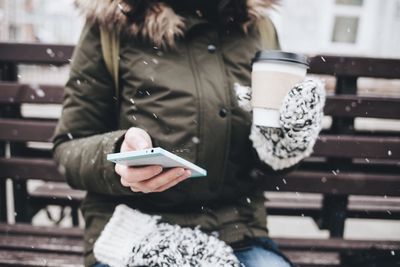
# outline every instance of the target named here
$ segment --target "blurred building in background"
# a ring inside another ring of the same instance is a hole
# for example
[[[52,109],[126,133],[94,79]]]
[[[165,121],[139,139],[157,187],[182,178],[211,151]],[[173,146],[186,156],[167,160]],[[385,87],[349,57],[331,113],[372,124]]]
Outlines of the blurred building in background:
[[[376,57],[389,57],[400,58],[400,0],[289,0],[281,0],[281,6],[272,15],[278,29],[283,49],[287,50],[312,54],[320,53],[337,54],[345,54]]]
[[[0,0],[0,41],[19,42],[65,43],[70,45],[77,42],[82,25],[82,21],[73,5],[73,0]]]
[[[400,0],[281,0],[278,8],[272,12],[272,16],[277,26],[283,49],[290,51],[301,52],[309,54],[323,53],[334,54],[346,54],[377,57],[400,57]],[[83,21],[79,16],[73,5],[73,0],[0,0],[0,41],[59,43],[76,43]]]

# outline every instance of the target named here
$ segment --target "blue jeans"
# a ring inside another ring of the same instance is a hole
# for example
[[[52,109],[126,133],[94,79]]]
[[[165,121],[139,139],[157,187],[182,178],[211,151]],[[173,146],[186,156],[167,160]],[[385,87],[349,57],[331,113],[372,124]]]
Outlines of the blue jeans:
[[[277,246],[271,239],[267,238],[258,238],[255,242],[248,247],[238,250],[237,249],[234,253],[240,262],[242,267],[258,267],[262,266],[275,267],[291,267],[290,263],[286,261],[283,257],[273,250],[277,250]],[[92,267],[108,267],[110,266],[99,263]]]
[[[276,267],[291,267],[291,264],[280,255],[279,254],[277,246],[271,239],[267,238],[256,238],[248,248],[237,250],[236,249],[234,253],[240,262],[242,267],[257,267],[261,266]]]

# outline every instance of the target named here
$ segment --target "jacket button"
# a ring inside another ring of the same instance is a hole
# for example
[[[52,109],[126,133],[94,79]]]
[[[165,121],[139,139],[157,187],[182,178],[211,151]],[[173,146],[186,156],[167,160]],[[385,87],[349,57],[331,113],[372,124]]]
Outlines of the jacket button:
[[[207,48],[210,53],[214,53],[216,50],[216,46],[211,44],[210,45],[209,44]]]
[[[228,112],[228,110],[224,108],[222,108],[219,112],[219,116],[223,118],[227,116]]]

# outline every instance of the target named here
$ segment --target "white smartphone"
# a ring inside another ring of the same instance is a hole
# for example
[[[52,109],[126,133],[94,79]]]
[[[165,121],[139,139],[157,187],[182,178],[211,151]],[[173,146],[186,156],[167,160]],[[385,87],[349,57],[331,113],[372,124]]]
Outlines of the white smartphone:
[[[129,166],[138,166],[155,165],[159,165],[165,168],[182,167],[186,169],[191,170],[191,177],[201,177],[207,175],[207,171],[200,167],[178,156],[159,147],[156,147],[143,150],[124,152],[108,154],[106,159],[112,162]]]

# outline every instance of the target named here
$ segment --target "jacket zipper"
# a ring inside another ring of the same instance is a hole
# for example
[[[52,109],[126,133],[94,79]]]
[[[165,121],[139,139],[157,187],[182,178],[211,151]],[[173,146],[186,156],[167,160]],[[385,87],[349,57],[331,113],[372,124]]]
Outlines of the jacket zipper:
[[[227,77],[227,71],[224,63],[222,59],[222,45],[220,39],[219,33],[217,31],[217,44],[216,44],[219,49],[216,49],[216,54],[219,65],[224,86],[224,93],[226,98],[226,102],[224,104],[228,110],[228,116],[226,116],[227,123],[225,143],[224,159],[223,166],[222,164],[223,169],[220,176],[216,179],[214,188],[216,189],[220,188],[223,182],[226,171],[229,155],[230,146],[231,138],[231,119],[232,114],[231,95],[231,91],[229,80]]]
[[[201,100],[202,100],[202,94],[200,88],[200,86],[201,82],[199,78],[199,74],[197,68],[194,67],[194,59],[191,53],[191,51],[188,44],[185,41],[185,45],[189,60],[189,63],[194,80],[194,83],[196,91],[196,101],[198,113],[197,118],[197,135],[199,139],[199,140],[203,140],[202,131],[202,124],[203,126],[202,120],[204,116],[203,115]],[[196,149],[196,164],[200,158],[200,147],[202,146],[197,146]]]

